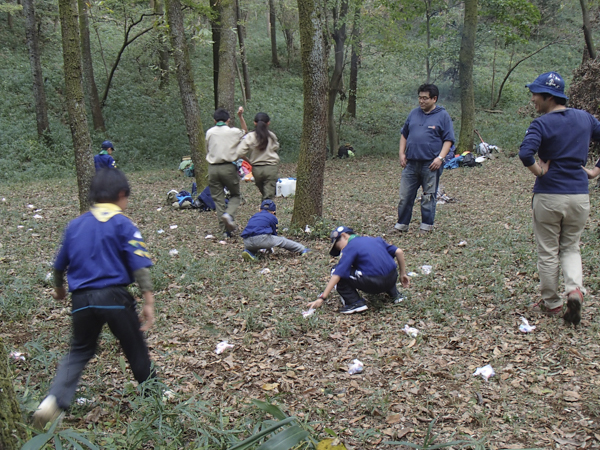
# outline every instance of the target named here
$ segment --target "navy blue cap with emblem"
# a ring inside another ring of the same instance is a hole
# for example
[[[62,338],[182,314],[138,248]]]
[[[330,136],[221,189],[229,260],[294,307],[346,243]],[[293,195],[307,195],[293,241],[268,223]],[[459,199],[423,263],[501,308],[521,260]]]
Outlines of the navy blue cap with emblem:
[[[533,82],[526,85],[532,93],[538,93],[536,94],[546,93],[559,98],[568,99],[564,92],[565,84],[563,78],[556,72],[547,72],[537,77]]]
[[[344,226],[339,226],[333,230],[330,235],[330,239],[333,245],[329,253],[332,256],[339,256],[340,250],[336,248],[336,244],[339,239],[343,233],[354,234],[354,232],[351,228]]]

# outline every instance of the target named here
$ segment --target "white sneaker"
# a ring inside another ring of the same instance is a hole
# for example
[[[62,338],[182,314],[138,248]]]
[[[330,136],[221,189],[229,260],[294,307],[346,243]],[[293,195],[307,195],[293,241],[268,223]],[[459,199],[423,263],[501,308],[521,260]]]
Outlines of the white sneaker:
[[[33,425],[35,428],[42,429],[45,427],[48,422],[53,422],[61,415],[63,411],[58,407],[55,396],[49,395],[42,401],[38,408],[33,415]]]

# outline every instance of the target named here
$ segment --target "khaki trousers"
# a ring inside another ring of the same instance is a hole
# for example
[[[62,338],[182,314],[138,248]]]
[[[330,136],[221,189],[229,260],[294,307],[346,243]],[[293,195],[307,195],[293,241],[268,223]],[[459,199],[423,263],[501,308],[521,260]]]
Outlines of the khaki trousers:
[[[263,200],[269,199],[274,200],[276,195],[276,185],[278,178],[278,165],[265,165],[263,166],[253,166],[252,174],[254,175],[255,183],[261,193]]]
[[[559,280],[559,264],[562,269],[566,294],[578,288],[585,293],[582,283],[582,264],[579,247],[580,237],[582,233],[590,211],[589,198],[588,194],[567,195],[555,194],[534,194],[532,205],[533,211],[533,228],[536,238],[538,254],[538,269],[542,299],[548,308],[555,308],[563,305],[563,298],[558,294]]]
[[[225,226],[221,221],[221,217],[225,212],[229,214],[234,218],[241,201],[240,192],[240,181],[236,165],[232,163],[225,163],[223,164],[209,164],[208,171],[208,178],[211,195],[216,206],[217,219],[218,219],[221,232],[225,232]],[[224,187],[227,187],[231,195],[227,206],[225,203]]]

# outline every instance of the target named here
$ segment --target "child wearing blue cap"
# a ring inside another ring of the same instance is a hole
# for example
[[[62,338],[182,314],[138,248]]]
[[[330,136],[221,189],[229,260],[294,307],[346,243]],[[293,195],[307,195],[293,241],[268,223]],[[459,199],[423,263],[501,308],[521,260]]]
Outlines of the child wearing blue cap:
[[[85,366],[96,353],[98,339],[105,322],[120,343],[136,380],[141,383],[155,376],[143,332],[149,329],[154,321],[154,299],[149,269],[152,264],[144,241],[138,229],[122,211],[127,207],[130,190],[126,176],[118,169],[103,169],[96,174],[91,183],[89,197],[95,203],[88,212],[71,221],[66,228],[61,246],[54,262],[54,299],[63,300],[67,294],[63,284],[66,270],[72,306],[72,339],[69,353],[63,359],[47,396],[33,415],[34,425],[39,428],[54,420],[70,405]],[[141,318],[136,311],[136,301],[125,288],[136,279],[144,299]]]
[[[114,159],[111,155],[114,150],[114,147],[111,141],[105,140],[101,145],[101,150],[99,154],[94,156],[94,161],[96,172],[100,171],[102,169],[107,168],[116,169],[116,163]]]
[[[343,314],[350,314],[364,311],[368,309],[365,299],[360,296],[357,290],[372,294],[387,293],[394,304],[399,304],[404,298],[398,291],[396,285],[398,275],[397,262],[403,287],[408,287],[410,282],[406,269],[403,251],[399,248],[386,242],[381,238],[357,236],[351,228],[344,226],[340,226],[332,231],[330,238],[333,245],[330,251],[331,256],[340,256],[340,260],[332,271],[330,280],[325,289],[318,297],[316,301],[309,303],[309,308],[317,308],[321,306],[332,290],[336,288],[342,300],[343,305],[339,312]]]
[[[277,235],[277,230],[278,220],[275,215],[276,213],[276,205],[272,200],[267,199],[262,201],[259,212],[255,214],[251,217],[241,235],[243,239],[245,248],[242,254],[243,259],[247,261],[254,261],[257,259],[255,252],[264,249],[271,249],[274,247],[280,247],[290,251],[299,253],[303,255],[311,251],[301,244],[286,238]]]

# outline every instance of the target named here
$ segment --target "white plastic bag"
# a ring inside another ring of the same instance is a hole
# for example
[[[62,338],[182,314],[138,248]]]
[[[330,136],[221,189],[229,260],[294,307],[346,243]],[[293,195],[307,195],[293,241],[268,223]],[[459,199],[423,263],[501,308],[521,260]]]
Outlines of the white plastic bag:
[[[357,359],[354,359],[352,363],[349,367],[348,373],[352,375],[360,373],[364,370],[364,366],[362,362]]]

